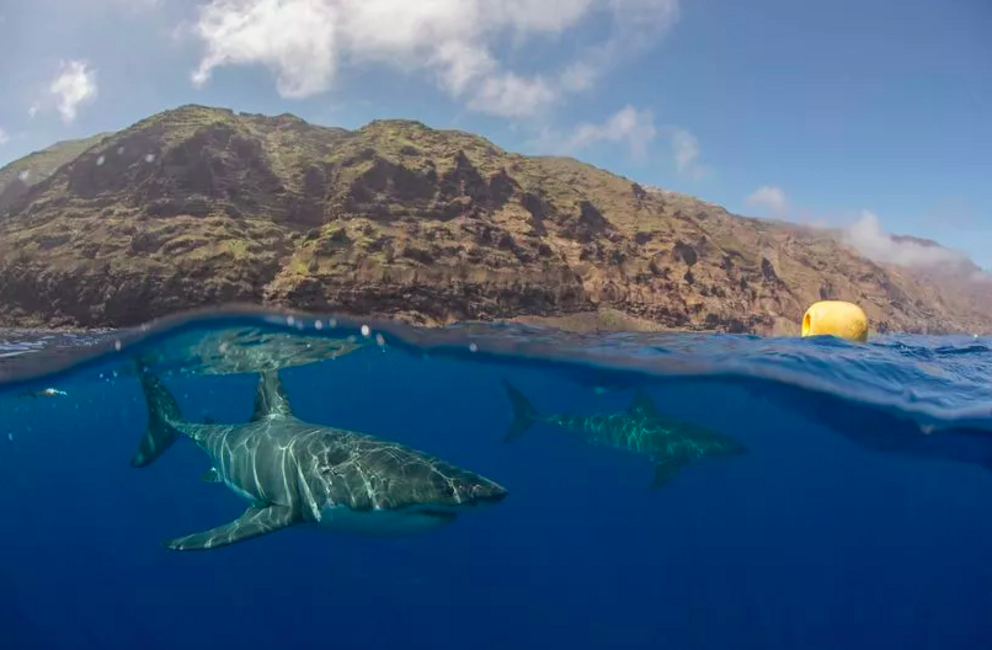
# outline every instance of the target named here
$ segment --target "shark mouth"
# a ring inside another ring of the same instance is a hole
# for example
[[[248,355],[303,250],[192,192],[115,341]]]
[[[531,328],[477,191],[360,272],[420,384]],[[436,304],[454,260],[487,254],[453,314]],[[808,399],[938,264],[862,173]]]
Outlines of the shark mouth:
[[[457,519],[458,515],[454,511],[436,507],[418,507],[413,509],[416,514],[436,519],[445,522],[451,522]]]
[[[456,505],[417,505],[407,508],[408,511],[424,516],[446,521],[452,521],[456,519],[459,512],[487,506],[498,503],[507,496],[507,492],[496,492],[472,499]]]

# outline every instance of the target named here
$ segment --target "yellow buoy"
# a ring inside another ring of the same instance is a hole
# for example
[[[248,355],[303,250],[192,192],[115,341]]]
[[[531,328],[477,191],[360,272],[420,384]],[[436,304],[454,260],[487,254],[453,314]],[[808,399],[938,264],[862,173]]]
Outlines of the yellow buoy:
[[[868,320],[864,311],[858,306],[850,302],[829,300],[813,303],[805,313],[802,323],[802,337],[822,335],[833,335],[847,340],[859,342],[866,342],[868,337]]]

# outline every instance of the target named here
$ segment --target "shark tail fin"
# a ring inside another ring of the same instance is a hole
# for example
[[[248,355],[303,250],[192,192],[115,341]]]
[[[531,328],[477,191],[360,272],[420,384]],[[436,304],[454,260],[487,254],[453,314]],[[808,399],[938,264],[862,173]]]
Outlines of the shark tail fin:
[[[137,370],[148,407],[148,426],[137,451],[130,463],[132,467],[144,467],[149,465],[160,457],[181,435],[173,424],[182,421],[181,411],[175,399],[159,378],[146,371],[145,367],[138,361]]]
[[[504,443],[510,443],[520,438],[539,417],[538,412],[524,395],[504,378],[502,382],[512,404],[513,410],[513,420],[504,437]]]

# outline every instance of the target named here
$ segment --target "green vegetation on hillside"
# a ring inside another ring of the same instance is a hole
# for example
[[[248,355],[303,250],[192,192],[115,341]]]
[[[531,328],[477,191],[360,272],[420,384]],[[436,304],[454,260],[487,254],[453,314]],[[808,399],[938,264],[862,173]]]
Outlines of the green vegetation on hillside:
[[[508,152],[475,135],[404,120],[376,120],[355,131],[311,125],[292,115],[269,117],[200,106],[185,106],[149,117],[121,132],[58,145],[15,162],[0,171],[0,179],[15,177],[24,169],[38,170],[31,186],[0,194],[0,324],[130,326],[181,309],[237,301],[400,318],[428,325],[464,320],[527,319],[583,328],[707,330],[796,333],[800,316],[811,302],[824,298],[850,299],[864,306],[877,330],[984,331],[989,308],[953,287],[864,259],[826,232],[786,224],[733,216],[718,206],[685,195],[649,188],[568,157],[528,157]]]

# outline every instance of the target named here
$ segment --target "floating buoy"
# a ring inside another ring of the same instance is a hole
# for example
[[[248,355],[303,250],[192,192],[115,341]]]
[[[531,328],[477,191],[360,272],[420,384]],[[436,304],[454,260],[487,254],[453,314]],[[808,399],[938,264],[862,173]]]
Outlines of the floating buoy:
[[[810,306],[803,317],[801,337],[824,335],[831,335],[851,341],[866,342],[868,337],[868,320],[864,311],[858,306],[850,302],[829,300],[817,302]]]

